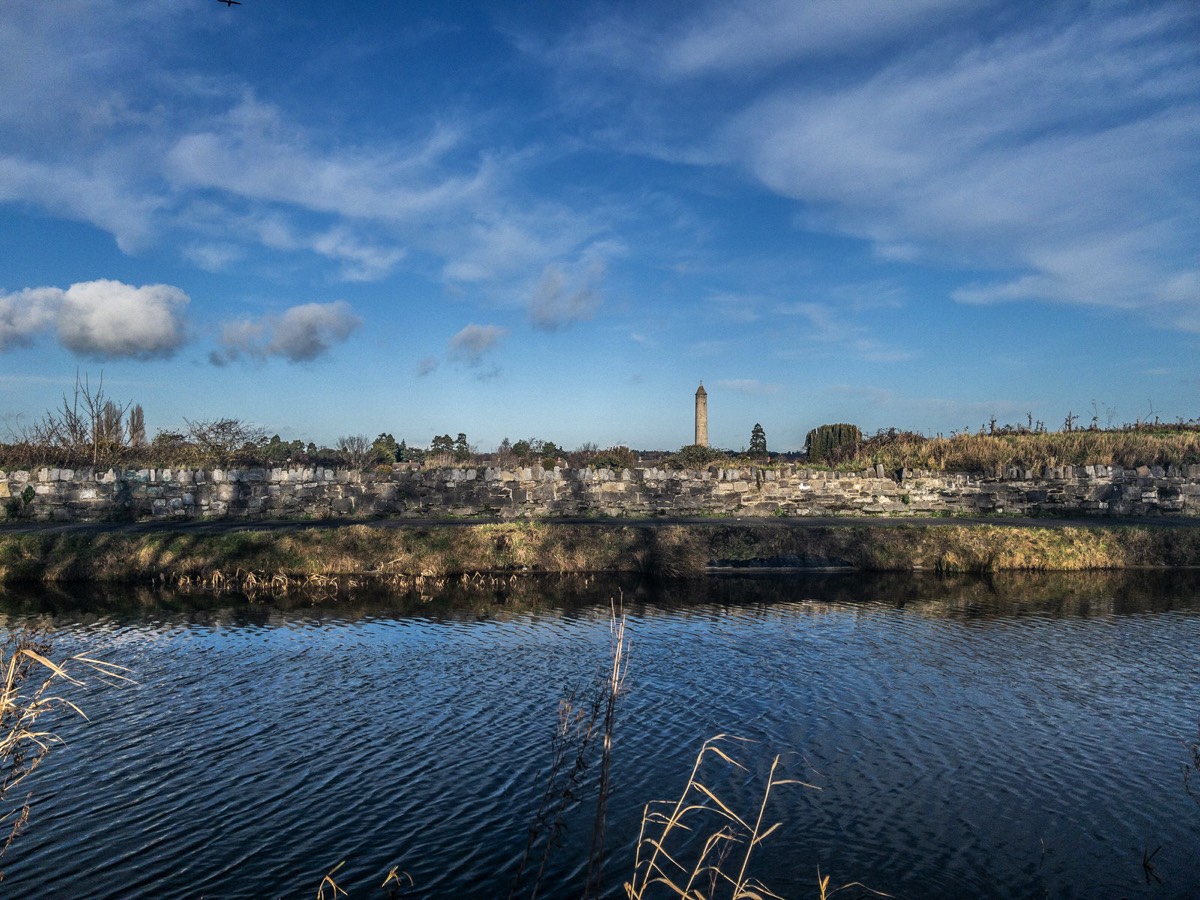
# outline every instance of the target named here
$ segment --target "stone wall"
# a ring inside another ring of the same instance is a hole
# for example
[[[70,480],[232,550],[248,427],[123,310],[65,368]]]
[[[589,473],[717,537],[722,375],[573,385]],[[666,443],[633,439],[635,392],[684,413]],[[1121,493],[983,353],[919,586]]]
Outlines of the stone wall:
[[[505,518],[598,516],[927,516],[931,515],[1200,516],[1200,465],[1167,468],[1051,467],[1035,471],[1013,469],[995,477],[923,472],[884,472],[882,467],[854,473],[820,471],[797,466],[678,471],[647,467],[617,471],[605,469],[481,468],[416,469],[400,467],[381,473],[315,468],[212,470],[169,469],[118,471],[50,469],[0,472],[0,502],[9,517],[64,521],[219,518],[290,519],[381,516],[419,518],[484,515]],[[32,502],[22,499],[32,486]]]

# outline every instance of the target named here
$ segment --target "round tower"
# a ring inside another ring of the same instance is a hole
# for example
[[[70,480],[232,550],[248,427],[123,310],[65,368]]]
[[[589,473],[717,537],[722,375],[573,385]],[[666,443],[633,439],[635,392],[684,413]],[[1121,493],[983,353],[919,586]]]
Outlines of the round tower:
[[[695,445],[708,447],[707,399],[707,394],[701,382],[695,396]]]

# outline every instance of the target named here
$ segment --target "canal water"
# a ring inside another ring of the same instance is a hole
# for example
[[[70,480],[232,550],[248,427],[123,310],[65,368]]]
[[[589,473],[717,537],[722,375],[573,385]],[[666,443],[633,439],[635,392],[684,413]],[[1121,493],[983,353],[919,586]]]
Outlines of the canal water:
[[[619,601],[627,617],[628,675],[617,702],[602,881],[606,897],[624,896],[646,803],[680,796],[704,741],[718,735],[741,770],[710,754],[698,777],[723,802],[753,821],[775,758],[779,780],[767,799],[763,827],[780,824],[751,854],[747,872],[781,897],[815,897],[819,877],[830,876],[830,887],[857,882],[895,897],[1200,897],[1200,775],[1193,763],[1200,719],[1200,573],[996,577],[989,581],[912,576],[718,577],[662,584],[579,579],[423,586],[422,592],[338,600],[199,598],[149,592],[12,592],[0,594],[0,631],[46,628],[58,659],[82,652],[127,667],[134,682],[65,688],[87,718],[58,715],[51,724],[64,740],[22,788],[31,792],[31,822],[2,860],[5,897],[314,897],[327,872],[352,897],[388,896],[379,888],[393,866],[412,877],[401,897],[507,897],[546,786],[561,699],[585,709],[611,656],[610,604]],[[539,897],[580,896],[592,839],[598,766],[593,760],[564,806],[564,831],[547,857]],[[699,812],[692,841],[675,831],[668,850],[686,862],[713,821]],[[538,846],[516,896],[528,896],[543,854]],[[722,868],[736,874],[747,845],[733,844]],[[871,896],[855,886],[840,896]]]

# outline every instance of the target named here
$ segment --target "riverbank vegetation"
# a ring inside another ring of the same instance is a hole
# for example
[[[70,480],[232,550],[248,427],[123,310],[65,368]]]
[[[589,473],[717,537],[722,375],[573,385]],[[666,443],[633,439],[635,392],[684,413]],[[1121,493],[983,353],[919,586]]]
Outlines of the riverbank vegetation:
[[[1200,529],[1143,525],[1072,527],[1006,525],[907,524],[806,527],[783,523],[663,525],[575,525],[525,522],[503,524],[400,528],[359,525],[330,528],[302,527],[262,530],[150,532],[90,531],[0,533],[0,582],[94,582],[172,584],[189,590],[265,592],[307,589],[336,594],[368,585],[411,586],[421,579],[505,577],[533,574],[629,573],[656,578],[690,577],[714,568],[780,567],[784,568],[844,567],[868,571],[992,572],[1014,570],[1070,571],[1200,565]]]

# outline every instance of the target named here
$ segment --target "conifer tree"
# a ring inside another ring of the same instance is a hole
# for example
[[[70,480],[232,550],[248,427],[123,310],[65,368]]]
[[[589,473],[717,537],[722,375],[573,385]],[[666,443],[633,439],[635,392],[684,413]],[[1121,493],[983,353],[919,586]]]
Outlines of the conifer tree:
[[[749,450],[750,457],[767,457],[767,446],[765,432],[761,425],[756,423],[752,430],[750,441]]]

